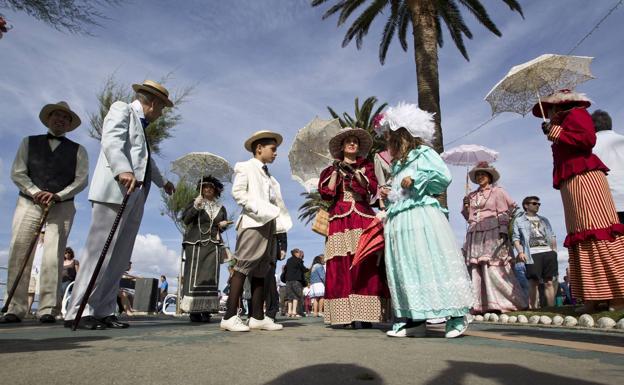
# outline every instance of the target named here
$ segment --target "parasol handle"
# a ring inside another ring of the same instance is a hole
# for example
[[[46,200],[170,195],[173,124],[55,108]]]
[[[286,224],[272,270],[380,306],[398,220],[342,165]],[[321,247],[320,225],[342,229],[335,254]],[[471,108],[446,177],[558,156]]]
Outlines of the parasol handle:
[[[538,91],[536,91],[537,96],[538,98],[538,102],[540,109],[542,117],[544,122],[546,122],[543,106],[541,100],[541,98]]]
[[[466,176],[465,185],[465,196],[468,196],[469,192],[470,194],[469,176],[469,167],[467,166]]]
[[[320,152],[312,151],[313,153],[318,155],[329,160],[329,161],[334,162],[332,161],[336,160],[324,154],[318,153]]]

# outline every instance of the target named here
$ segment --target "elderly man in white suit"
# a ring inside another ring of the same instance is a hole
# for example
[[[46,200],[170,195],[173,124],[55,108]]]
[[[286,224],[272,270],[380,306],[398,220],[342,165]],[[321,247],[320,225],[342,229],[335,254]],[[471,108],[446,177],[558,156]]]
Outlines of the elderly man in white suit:
[[[92,203],[92,221],[83,255],[81,259],[81,267],[75,281],[70,305],[65,318],[65,326],[70,327],[76,314],[123,199],[126,194],[130,194],[126,207],[89,300],[78,327],[86,329],[127,328],[129,324],[119,321],[114,315],[120,278],[128,265],[143,214],[143,210],[151,182],[162,188],[170,195],[174,192],[174,185],[165,181],[151,156],[148,142],[144,131],[148,124],[161,117],[163,108],[173,106],[166,88],[153,81],[147,80],[142,84],[134,84],[133,88],[136,93],[136,99],[130,104],[119,101],[113,103],[103,122],[100,154],[89,192],[89,199]]]
[[[276,179],[270,175],[267,164],[273,163],[277,155],[277,147],[282,143],[282,135],[269,131],[258,131],[245,141],[245,149],[253,154],[253,158],[247,161],[237,163],[234,168],[235,174],[232,190],[233,198],[242,208],[242,212],[237,222],[236,264],[230,282],[230,293],[228,299],[226,312],[220,324],[221,329],[241,332],[256,329],[273,331],[282,329],[282,325],[277,324],[269,317],[265,317],[263,309],[265,277],[275,257],[276,249],[275,235],[276,231],[276,220],[280,214],[280,206],[283,206],[279,185]],[[238,315],[238,307],[245,279],[249,276],[251,282],[252,298],[252,313],[249,318],[248,326],[244,324]]]

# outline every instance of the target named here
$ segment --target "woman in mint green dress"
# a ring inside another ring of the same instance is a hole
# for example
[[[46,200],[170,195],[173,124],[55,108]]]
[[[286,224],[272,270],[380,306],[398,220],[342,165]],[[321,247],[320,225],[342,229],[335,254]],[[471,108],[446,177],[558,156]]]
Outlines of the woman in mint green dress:
[[[446,338],[452,338],[461,335],[467,328],[465,317],[473,303],[471,283],[463,258],[445,214],[447,210],[441,207],[435,196],[442,193],[451,182],[450,172],[439,155],[424,143],[423,138],[430,141],[433,131],[432,114],[420,110],[414,105],[399,104],[385,112],[381,123],[388,127],[388,148],[393,158],[391,187],[382,189],[379,194],[386,199],[385,248],[385,257],[387,276],[394,312],[398,320],[387,334],[393,337],[424,336],[426,320],[432,318],[446,318]]]

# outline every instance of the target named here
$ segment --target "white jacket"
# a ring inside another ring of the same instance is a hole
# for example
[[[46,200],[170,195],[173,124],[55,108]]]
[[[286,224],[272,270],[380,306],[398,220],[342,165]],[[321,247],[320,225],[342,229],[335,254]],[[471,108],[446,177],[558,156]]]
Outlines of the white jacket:
[[[232,190],[233,197],[237,204],[242,207],[242,211],[236,226],[244,229],[249,228],[260,227],[272,220],[276,219],[281,231],[284,232],[292,227],[292,221],[285,206],[281,196],[280,185],[274,177],[268,177],[262,168],[263,164],[258,160],[253,158],[247,161],[236,163],[234,169],[235,175]],[[270,203],[272,195],[274,203]]]
[[[132,172],[138,181],[144,181],[148,157],[147,143],[142,125],[140,120],[143,116],[142,107],[138,101],[128,104],[124,102],[118,101],[111,105],[110,109],[103,122],[101,144],[101,149],[89,191],[88,200],[99,202],[120,204],[125,193],[123,188],[114,177],[124,172]],[[159,187],[163,187],[165,181],[151,156],[151,180]]]

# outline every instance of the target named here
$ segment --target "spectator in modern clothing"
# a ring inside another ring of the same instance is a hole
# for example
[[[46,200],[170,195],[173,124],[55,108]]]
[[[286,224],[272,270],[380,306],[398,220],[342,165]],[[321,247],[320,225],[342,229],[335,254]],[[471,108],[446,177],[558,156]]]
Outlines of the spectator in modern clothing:
[[[282,279],[282,275],[285,272],[286,264],[282,264],[282,271],[280,274],[276,274],[276,280],[278,288],[279,298],[279,311],[282,316],[286,316],[287,312],[286,297],[286,283]]]
[[[79,269],[79,261],[75,259],[75,253],[71,247],[66,247],[64,255],[63,267],[62,278],[61,291],[60,296],[63,297],[69,284],[74,281],[77,273]]]
[[[302,282],[305,282],[305,278],[304,274],[309,270],[303,265],[303,259],[304,253],[300,249],[296,249],[291,250],[291,256],[287,261],[285,266],[286,298],[288,309],[288,317],[300,318],[301,317],[298,313],[298,306],[303,299],[303,286]]]
[[[620,223],[624,223],[624,135],[617,133],[612,130],[612,122],[611,118],[607,112],[600,110],[596,110],[591,115],[594,125],[596,133],[596,144],[592,150],[603,162],[609,169],[607,177],[608,182],[613,198]]]
[[[553,306],[555,294],[552,278],[558,275],[557,251],[556,239],[548,219],[537,214],[541,204],[537,196],[527,196],[522,203],[524,211],[514,222],[512,238],[517,254],[518,261],[526,264],[526,274],[529,281],[529,305],[532,310],[540,307],[538,286],[542,280],[544,284],[544,293],[547,306]]]
[[[168,293],[168,283],[166,279],[166,276],[162,275],[161,274],[160,280],[161,282],[159,288],[159,303],[160,301],[159,307],[164,305],[164,300]]]
[[[310,297],[312,300],[312,314],[314,317],[323,316],[324,306],[325,282],[325,277],[324,256],[322,254],[314,258],[312,266],[310,270]]]

